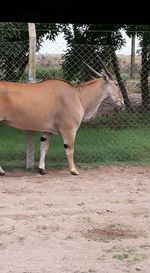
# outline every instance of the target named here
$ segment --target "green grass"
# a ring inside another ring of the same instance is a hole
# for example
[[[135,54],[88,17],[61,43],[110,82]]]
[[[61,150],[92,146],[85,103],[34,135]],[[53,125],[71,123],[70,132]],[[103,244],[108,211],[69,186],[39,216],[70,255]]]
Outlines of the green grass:
[[[142,127],[146,127],[150,126],[150,113],[148,112],[143,113],[135,112],[131,113],[127,112],[119,112],[114,115],[110,116],[105,115],[101,116],[99,116],[97,115],[94,120],[92,120],[85,124],[85,127],[87,123],[89,127],[99,127],[97,126],[113,128],[117,129],[131,127],[129,128]],[[83,125],[84,127],[84,124]]]
[[[150,128],[126,128],[119,130],[112,129],[108,128],[92,128],[91,130],[87,129],[81,130],[77,137],[76,154],[77,161],[82,163],[86,163],[93,164],[91,163],[104,164],[130,163],[146,163],[150,162],[150,142],[149,140]]]
[[[75,144],[75,162],[80,165],[90,166],[106,164],[150,164],[150,137],[149,114],[128,114],[126,116],[120,113],[114,118],[98,117],[91,122],[82,125],[78,131]],[[0,147],[0,163],[3,167],[8,169],[17,168],[21,168],[25,169],[26,165],[26,149],[27,141],[26,132],[9,127],[3,124],[0,124],[0,138],[1,142]],[[67,167],[67,161],[63,146],[63,142],[61,136],[52,136],[50,143],[50,147],[46,159],[46,164],[47,168],[54,167]],[[41,133],[35,133],[35,165],[37,166],[39,158],[40,137]]]

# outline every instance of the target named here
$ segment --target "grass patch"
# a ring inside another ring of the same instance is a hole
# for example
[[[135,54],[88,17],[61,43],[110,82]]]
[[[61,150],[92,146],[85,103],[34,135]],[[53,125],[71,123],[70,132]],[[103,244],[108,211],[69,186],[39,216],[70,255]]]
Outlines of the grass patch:
[[[118,260],[122,261],[128,258],[129,256],[129,254],[128,253],[124,253],[122,254],[118,254],[113,256],[113,258],[118,259]]]
[[[75,151],[76,151],[75,156],[78,162],[93,163],[103,163],[107,164],[114,163],[122,163],[120,162],[128,163],[135,163],[150,162],[150,157],[149,155],[150,151],[150,147],[149,138],[150,128],[126,128],[119,130],[112,129],[108,128],[92,128],[90,131],[88,127],[84,129],[80,129],[76,142]]]
[[[93,166],[105,164],[150,164],[150,143],[149,139],[150,133],[150,127],[148,126],[150,121],[150,115],[146,114],[133,113],[124,115],[120,113],[113,117],[96,117],[94,120],[87,123],[83,123],[78,131],[75,146],[75,162],[84,166]],[[0,138],[1,142],[0,149],[1,164],[8,169],[17,168],[21,168],[25,169],[26,165],[26,151],[27,139],[26,132],[0,124]],[[64,167],[68,166],[66,156],[64,150],[62,137],[58,136],[52,136],[50,143],[50,147],[46,159],[46,164],[47,168],[54,167]],[[41,135],[40,133],[35,133],[35,165],[37,166],[39,158],[40,139]]]
[[[129,262],[133,262],[134,263],[142,261],[142,260],[147,258],[147,255],[138,253],[138,249],[136,249],[132,247],[128,247],[126,248],[117,248],[119,249],[115,251],[119,253],[115,253],[117,254],[113,255],[113,259],[114,258],[120,261],[124,261],[124,260]]]
[[[146,127],[150,126],[150,113],[148,112],[143,113],[135,112],[131,113],[127,112],[119,112],[111,116],[106,115],[100,116],[97,115],[94,119],[86,123],[84,123],[83,122],[82,127],[97,127],[99,126],[104,127],[117,129],[126,128],[145,127]]]
[[[96,241],[101,242],[99,241],[105,242],[106,242],[106,243],[111,241],[112,239],[108,237],[104,236],[100,237],[98,237]]]

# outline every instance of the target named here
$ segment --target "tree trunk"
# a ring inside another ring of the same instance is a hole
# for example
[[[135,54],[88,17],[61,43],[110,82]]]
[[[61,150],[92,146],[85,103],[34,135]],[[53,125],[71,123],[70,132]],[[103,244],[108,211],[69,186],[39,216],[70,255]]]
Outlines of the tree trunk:
[[[149,63],[147,58],[148,52],[148,47],[147,45],[143,45],[142,48],[142,55],[141,66],[142,64],[141,73],[141,88],[142,104],[142,109],[143,111],[147,111],[149,108],[150,99],[149,96],[148,79],[149,69]]]
[[[131,43],[131,67],[130,74],[130,78],[133,79],[135,78],[135,33],[132,34]]]
[[[121,77],[119,65],[118,60],[116,54],[114,50],[112,50],[111,53],[111,59],[114,72],[119,85],[121,91],[124,99],[124,101],[128,111],[132,111],[133,110],[131,106],[130,100],[129,100],[126,88],[124,83]]]

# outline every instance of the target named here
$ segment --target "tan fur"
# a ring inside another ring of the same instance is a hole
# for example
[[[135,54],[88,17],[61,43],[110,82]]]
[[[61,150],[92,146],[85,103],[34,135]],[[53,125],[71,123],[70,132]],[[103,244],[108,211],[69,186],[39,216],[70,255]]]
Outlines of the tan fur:
[[[9,125],[23,130],[42,131],[54,133],[58,133],[62,122],[66,121],[66,129],[74,123],[77,127],[81,121],[82,115],[81,117],[82,108],[75,88],[67,83],[62,81],[52,80],[36,83],[18,83],[4,82],[0,83],[0,119],[6,121]]]
[[[77,86],[74,86],[65,81],[59,80],[47,80],[37,83],[26,83],[0,82],[0,120],[5,122],[11,126],[19,129],[44,132],[50,134],[61,134],[65,144],[70,145],[66,152],[71,173],[77,173],[73,160],[74,148],[74,144],[76,133],[83,119],[84,121],[94,116],[97,111],[98,107],[106,97],[112,96],[114,103],[121,105],[123,100],[120,91],[113,81],[108,82],[103,78],[99,78]],[[1,168],[0,173],[2,174]]]

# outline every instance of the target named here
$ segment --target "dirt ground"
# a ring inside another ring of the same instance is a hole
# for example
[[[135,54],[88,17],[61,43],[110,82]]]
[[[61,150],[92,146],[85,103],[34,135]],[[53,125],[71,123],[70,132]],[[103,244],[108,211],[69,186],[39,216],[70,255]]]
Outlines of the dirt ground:
[[[80,176],[73,176],[69,174],[68,169],[58,170],[48,170],[47,175],[43,176],[35,173],[19,171],[7,172],[5,177],[0,177],[0,273],[7,273],[114,273],[135,272],[150,273],[150,167],[130,166],[102,166],[95,168],[79,168]]]

